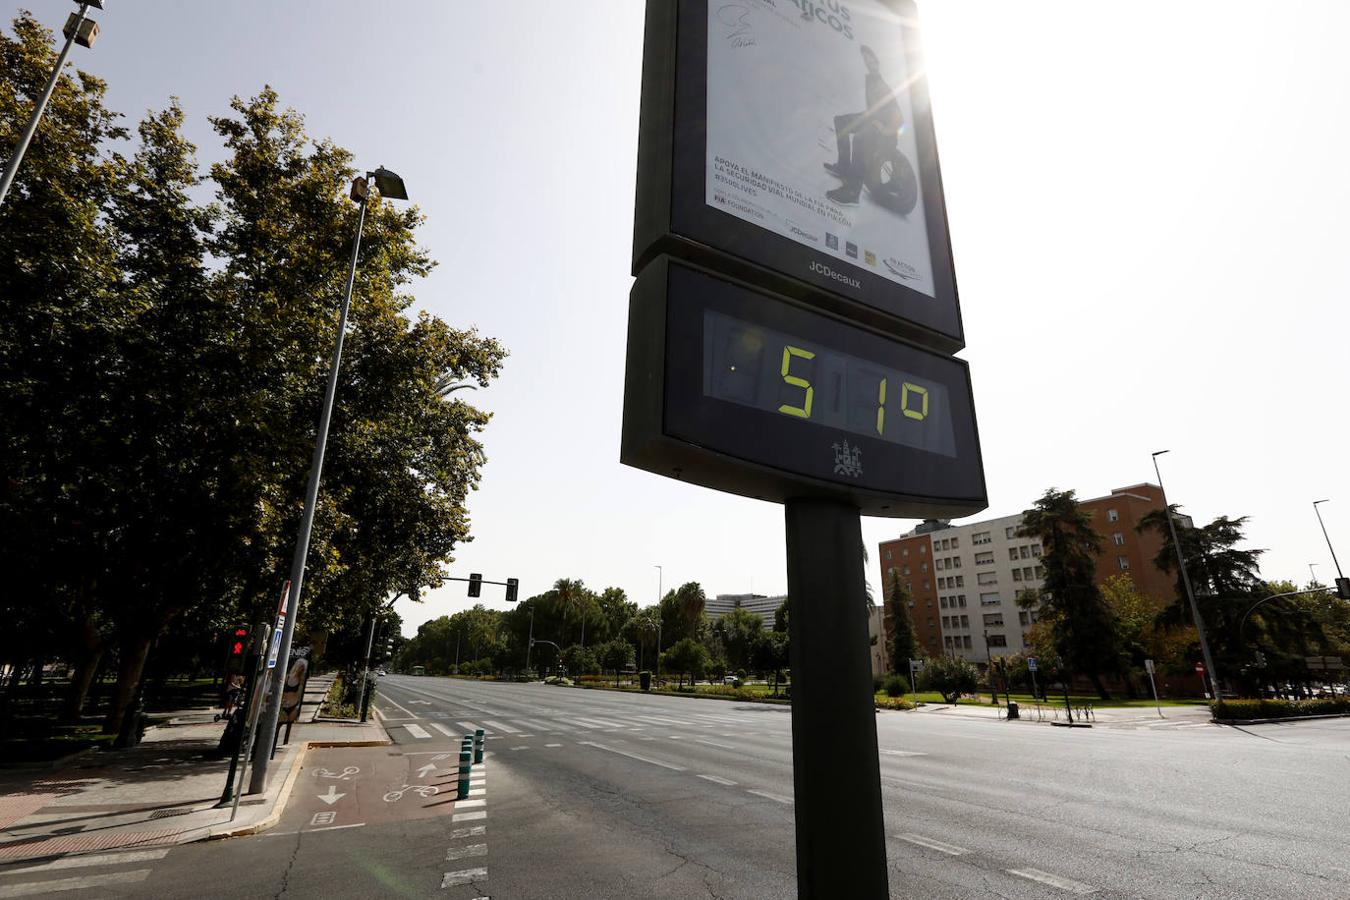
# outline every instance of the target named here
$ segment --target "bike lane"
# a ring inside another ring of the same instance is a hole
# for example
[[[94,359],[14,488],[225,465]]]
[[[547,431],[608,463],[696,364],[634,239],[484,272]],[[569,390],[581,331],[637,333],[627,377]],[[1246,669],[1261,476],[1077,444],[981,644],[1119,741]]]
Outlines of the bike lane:
[[[447,751],[406,752],[398,745],[389,747],[349,748],[318,748],[309,750],[287,807],[271,835],[345,829],[444,816],[453,812],[456,798],[458,755]]]

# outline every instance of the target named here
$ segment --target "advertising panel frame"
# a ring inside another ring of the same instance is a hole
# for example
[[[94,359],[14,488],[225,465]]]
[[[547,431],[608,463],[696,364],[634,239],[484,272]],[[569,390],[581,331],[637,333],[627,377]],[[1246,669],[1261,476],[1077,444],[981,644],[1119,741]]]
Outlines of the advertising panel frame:
[[[859,260],[851,263],[713,207],[706,202],[707,164],[708,0],[648,0],[643,68],[633,255],[634,276],[660,254],[701,262],[798,300],[876,327],[947,354],[961,350],[965,342],[931,107],[922,76],[908,86],[918,156],[917,167],[924,207],[935,295],[931,297],[876,273]],[[904,28],[907,70],[923,71],[917,25]],[[918,22],[913,0],[872,0],[907,22]]]

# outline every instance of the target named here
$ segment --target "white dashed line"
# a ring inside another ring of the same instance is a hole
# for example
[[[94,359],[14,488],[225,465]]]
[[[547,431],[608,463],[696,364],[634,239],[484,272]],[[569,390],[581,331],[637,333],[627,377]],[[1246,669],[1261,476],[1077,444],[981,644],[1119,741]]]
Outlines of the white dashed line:
[[[733,786],[738,783],[720,776],[701,774],[697,777],[725,786]]]
[[[477,868],[445,873],[441,885],[443,889],[448,887],[478,882],[487,879],[487,868]]]
[[[408,724],[403,726],[414,738],[421,739],[427,739],[432,736],[423,728],[419,725],[415,724]]]
[[[479,826],[471,826],[463,828],[454,829],[449,837],[453,840],[485,835],[486,831],[486,826],[481,825]]]
[[[687,771],[684,767],[653,759],[598,743],[597,742],[577,742],[582,745],[593,747],[640,761],[675,771]]]
[[[469,811],[471,812],[456,813],[452,815],[452,822],[471,821],[485,819],[487,815],[486,811]],[[463,805],[470,801],[460,801],[458,805]]]
[[[1011,874],[1079,895],[1093,894],[1097,889],[1087,884],[1058,876],[1035,869],[1027,868],[1025,869],[1012,869],[1006,870]]]
[[[465,721],[464,721],[454,723],[467,731],[467,732],[472,733],[476,732],[481,727],[473,722]],[[485,734],[493,734],[490,730],[485,730]]]
[[[728,750],[737,750],[730,745],[704,739],[695,739],[695,742],[706,745]]]
[[[786,804],[790,805],[794,803],[794,799],[774,794],[753,790],[747,790],[748,793],[768,799],[782,804]]]
[[[921,752],[884,749],[879,749],[880,754],[901,757],[914,757],[925,756],[928,754]]]
[[[564,745],[557,743],[549,743],[544,745],[547,748],[558,748]]]
[[[937,851],[952,856],[959,856],[969,852],[966,848],[961,847],[934,840],[910,833],[894,835],[894,838],[913,844]]]
[[[521,745],[519,746],[515,746],[508,748],[512,751],[528,750],[530,746],[526,745]]]
[[[468,845],[447,850],[446,861],[452,861],[467,858],[485,856],[487,855],[487,843],[481,843],[479,844]]]
[[[485,719],[483,724],[494,730],[510,734],[520,734],[521,730],[504,724],[497,721],[489,720]]]

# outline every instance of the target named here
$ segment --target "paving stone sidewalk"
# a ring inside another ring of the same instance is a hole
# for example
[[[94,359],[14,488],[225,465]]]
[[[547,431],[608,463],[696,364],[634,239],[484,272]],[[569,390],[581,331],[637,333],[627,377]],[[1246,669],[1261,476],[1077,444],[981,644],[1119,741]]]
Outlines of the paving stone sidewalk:
[[[225,724],[213,721],[213,710],[185,710],[170,714],[168,722],[148,729],[142,743],[135,748],[82,755],[54,769],[15,769],[0,771],[0,864],[116,848],[168,845],[262,831],[279,820],[308,746],[386,745],[391,741],[380,723],[317,719],[319,703],[334,679],[330,674],[309,679],[301,720],[292,727],[289,744],[278,746],[263,793],[242,796],[236,818],[230,821],[230,808],[216,808],[226,782],[229,760],[212,758]]]

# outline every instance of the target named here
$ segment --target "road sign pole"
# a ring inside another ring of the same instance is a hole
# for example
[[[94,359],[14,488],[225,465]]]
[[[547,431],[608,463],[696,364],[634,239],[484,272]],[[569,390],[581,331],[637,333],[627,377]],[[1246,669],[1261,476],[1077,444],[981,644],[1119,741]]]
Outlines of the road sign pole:
[[[860,900],[885,900],[888,896],[886,854],[869,644],[863,544],[858,508],[844,502],[819,499],[799,499],[786,503],[786,531],[791,669],[791,694],[798,891],[799,900],[844,897]]]
[[[1145,659],[1145,666],[1150,682],[1151,688],[1155,701],[1155,707],[1160,718],[1164,718],[1161,710],[1154,676],[1155,668],[1154,663],[1152,659]]]

